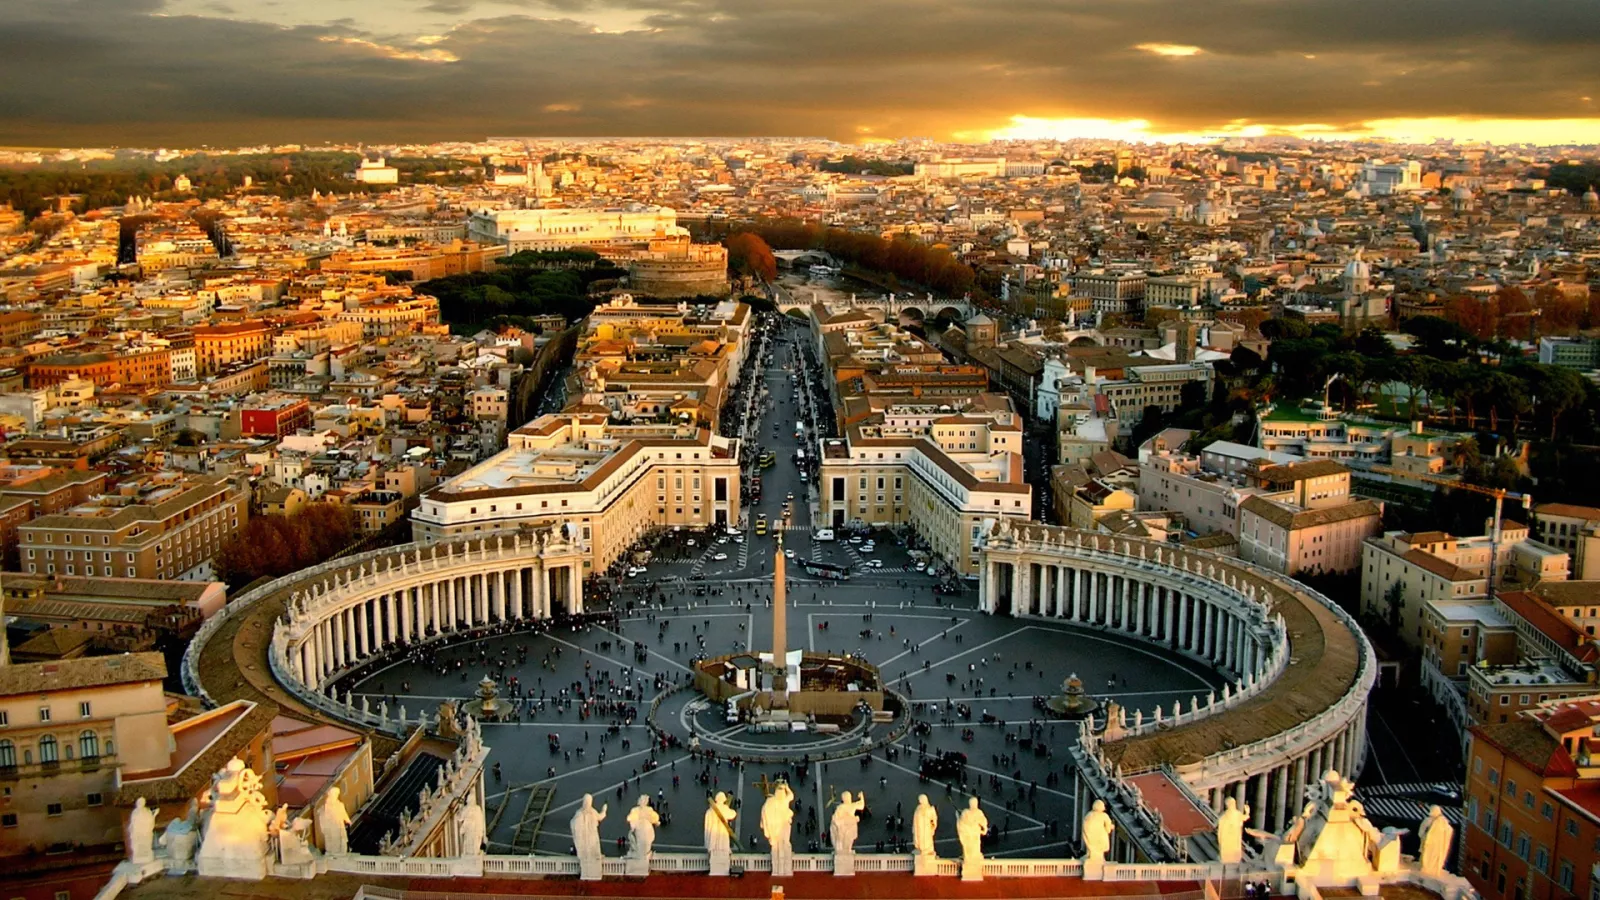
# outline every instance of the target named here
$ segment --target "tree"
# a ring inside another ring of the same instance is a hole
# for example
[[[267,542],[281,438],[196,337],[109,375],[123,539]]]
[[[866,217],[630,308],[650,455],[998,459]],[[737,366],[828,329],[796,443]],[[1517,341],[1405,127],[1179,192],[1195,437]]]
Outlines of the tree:
[[[1265,320],[1260,324],[1260,331],[1262,336],[1270,340],[1289,339],[1305,339],[1311,336],[1310,328],[1304,320],[1282,317]]]
[[[777,278],[776,260],[768,243],[758,234],[747,231],[731,235],[726,242],[730,270],[746,278],[754,277],[770,283]]]
[[[1385,611],[1390,627],[1396,630],[1400,628],[1403,610],[1405,603],[1403,582],[1397,580],[1387,590],[1384,595]]]

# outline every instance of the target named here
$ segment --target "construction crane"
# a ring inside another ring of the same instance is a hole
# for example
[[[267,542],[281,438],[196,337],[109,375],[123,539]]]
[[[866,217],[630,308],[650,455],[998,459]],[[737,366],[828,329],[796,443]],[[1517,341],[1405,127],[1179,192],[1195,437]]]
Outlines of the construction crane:
[[[1503,503],[1508,497],[1519,502],[1524,510],[1531,510],[1532,495],[1503,489],[1478,485],[1430,474],[1411,472],[1388,466],[1371,466],[1370,471],[1398,478],[1405,478],[1434,484],[1453,489],[1465,490],[1494,498],[1494,513],[1490,541],[1491,553],[1488,570],[1487,597],[1494,598],[1496,572],[1498,557],[1498,544],[1501,530]]]

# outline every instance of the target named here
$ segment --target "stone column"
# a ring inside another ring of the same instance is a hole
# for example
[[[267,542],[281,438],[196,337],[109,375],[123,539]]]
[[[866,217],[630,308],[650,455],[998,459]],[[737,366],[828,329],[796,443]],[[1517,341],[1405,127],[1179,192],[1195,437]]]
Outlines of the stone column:
[[[580,561],[575,560],[569,567],[570,603],[571,608],[574,613],[584,613],[584,599],[582,595],[582,573]]]
[[[1274,816],[1268,827],[1280,832],[1284,830],[1287,822],[1287,788],[1290,776],[1290,766],[1284,765],[1274,770],[1275,784]]]
[[[357,660],[364,659],[368,654],[368,601],[364,600],[354,607],[355,629],[355,656]]]
[[[1177,597],[1177,648],[1185,650],[1189,648],[1188,628],[1189,622],[1189,596],[1180,590]]]
[[[1019,557],[1012,565],[1010,590],[1011,598],[1012,614],[1019,614],[1023,609],[1023,590],[1022,585],[1024,564]]]
[[[525,568],[520,566],[512,571],[511,592],[513,615],[518,621],[527,618],[527,614],[524,605],[523,583]]]
[[[1248,778],[1243,778],[1234,785],[1234,799],[1241,812],[1246,804],[1247,800],[1246,796],[1247,784]]]
[[[445,602],[444,607],[446,615],[445,622],[452,631],[459,629],[460,613],[457,603],[457,579],[453,574],[445,582]]]
[[[1291,781],[1291,795],[1289,815],[1297,814],[1305,797],[1307,762],[1307,757],[1302,754],[1294,760]]]
[[[1257,776],[1255,795],[1255,800],[1252,812],[1253,827],[1258,830],[1264,829],[1267,814],[1268,790],[1268,772],[1263,772]]]
[[[1141,580],[1135,580],[1132,585],[1134,602],[1131,630],[1134,634],[1143,635],[1145,626],[1145,607],[1147,584]]]
[[[426,631],[427,627],[431,626],[437,635],[440,629],[441,608],[440,603],[440,583],[436,580],[428,585],[429,600],[428,607],[428,621],[423,624],[422,631]]]

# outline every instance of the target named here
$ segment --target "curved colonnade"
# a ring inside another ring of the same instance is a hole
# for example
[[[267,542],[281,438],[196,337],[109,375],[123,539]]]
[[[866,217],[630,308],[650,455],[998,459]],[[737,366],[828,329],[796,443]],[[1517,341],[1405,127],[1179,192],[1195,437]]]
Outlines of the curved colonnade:
[[[285,611],[273,624],[267,659],[275,682],[300,701],[326,714],[363,727],[402,733],[408,724],[405,711],[354,705],[333,695],[336,683],[344,675],[389,652],[443,638],[499,626],[583,614],[582,566],[588,550],[554,530],[386,548],[332,561],[280,578],[238,597],[204,625],[185,653],[183,677],[187,691],[215,703],[206,691],[199,667],[206,643],[226,620],[263,601],[277,600]],[[409,724],[427,718],[420,711]]]
[[[1137,639],[1206,664],[1230,678],[1221,696],[1197,697],[1170,710],[1122,711],[1101,736],[1085,736],[1083,758],[1095,769],[1079,781],[1103,780],[1108,802],[1128,793],[1123,778],[1165,769],[1216,813],[1230,796],[1249,808],[1255,829],[1282,829],[1299,810],[1305,789],[1331,768],[1355,776],[1364,761],[1366,700],[1377,675],[1373,651],[1353,619],[1326,597],[1291,579],[1234,559],[1163,543],[1006,520],[985,537],[979,599],[985,611],[1064,621]]]

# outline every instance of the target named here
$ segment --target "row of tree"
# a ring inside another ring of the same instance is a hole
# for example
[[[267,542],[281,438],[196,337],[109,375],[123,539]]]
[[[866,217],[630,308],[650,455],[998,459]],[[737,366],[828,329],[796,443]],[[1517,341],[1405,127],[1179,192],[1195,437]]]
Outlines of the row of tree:
[[[1395,416],[1447,419],[1452,426],[1462,421],[1471,430],[1485,423],[1491,432],[1520,433],[1525,421],[1537,421],[1541,430],[1554,437],[1562,426],[1592,426],[1595,388],[1573,370],[1530,362],[1517,353],[1494,355],[1495,345],[1481,344],[1458,330],[1453,337],[1443,337],[1449,330],[1413,319],[1406,324],[1429,335],[1416,352],[1400,355],[1381,330],[1373,327],[1351,336],[1328,324],[1305,328],[1302,321],[1276,319],[1263,324],[1263,333],[1276,338],[1271,347],[1271,369],[1250,385],[1258,402],[1328,395],[1330,401],[1350,408],[1372,397]],[[1449,349],[1442,355],[1429,355],[1429,344]],[[1250,358],[1235,355],[1248,365]]]
[[[888,241],[878,235],[831,227],[818,223],[789,218],[737,225],[735,233],[746,232],[759,236],[768,247],[783,250],[822,250],[850,265],[892,276],[908,288],[919,286],[948,297],[962,296],[972,290],[974,282],[974,269],[960,261],[946,248],[927,244],[910,236],[898,236]]]
[[[222,577],[234,590],[262,577],[277,578],[323,562],[346,549],[358,536],[357,522],[352,510],[340,504],[315,502],[309,504],[293,516],[269,515],[252,517],[222,545],[217,558],[217,567]]]
[[[1514,286],[1503,286],[1489,297],[1463,295],[1447,300],[1446,317],[1475,337],[1485,341],[1500,338],[1528,340],[1539,335],[1563,335],[1600,325],[1600,295],[1569,296],[1555,286],[1543,285],[1531,295]]]

